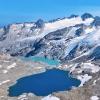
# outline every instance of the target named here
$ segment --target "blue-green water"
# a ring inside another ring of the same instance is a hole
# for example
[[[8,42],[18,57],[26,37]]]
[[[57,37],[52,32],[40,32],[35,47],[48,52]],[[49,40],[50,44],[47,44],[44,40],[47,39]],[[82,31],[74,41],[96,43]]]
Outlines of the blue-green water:
[[[43,57],[38,57],[32,56],[27,58],[26,59],[26,60],[30,60],[36,62],[42,62],[52,66],[54,65],[57,66],[60,64],[58,60],[54,59],[55,60]]]
[[[9,96],[18,96],[22,94],[23,93],[31,93],[29,92],[33,93],[38,96],[46,96],[54,92],[61,91],[69,90],[73,87],[72,86],[78,87],[79,86],[81,82],[78,80],[69,76],[69,72],[67,71],[65,71],[57,69],[50,69],[52,70],[47,70],[47,71],[40,74],[33,75],[21,78],[22,79],[17,80],[17,83],[9,88]]]

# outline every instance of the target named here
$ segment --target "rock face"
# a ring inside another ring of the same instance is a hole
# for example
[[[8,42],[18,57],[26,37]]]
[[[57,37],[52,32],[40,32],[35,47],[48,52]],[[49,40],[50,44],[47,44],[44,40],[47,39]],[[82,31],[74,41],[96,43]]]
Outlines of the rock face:
[[[92,15],[88,13],[85,13],[80,17],[84,20],[88,18],[93,18],[93,16]]]
[[[40,19],[34,24],[36,24],[36,28],[43,28],[44,26],[44,21],[41,19]]]
[[[98,16],[97,16],[93,19],[95,19],[92,24],[92,25],[99,26],[100,26],[100,17]]]

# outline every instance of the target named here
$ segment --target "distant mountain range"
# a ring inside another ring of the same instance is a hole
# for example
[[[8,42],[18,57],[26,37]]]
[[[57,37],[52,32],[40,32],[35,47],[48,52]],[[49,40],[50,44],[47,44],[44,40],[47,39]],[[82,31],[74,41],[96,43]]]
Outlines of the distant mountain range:
[[[81,16],[81,17],[77,15],[71,15],[70,17],[66,18],[61,18],[63,19],[58,18],[57,20],[53,20],[48,22],[43,21],[45,20],[40,19],[36,22],[28,23],[17,23],[13,24],[0,28],[0,52],[3,53],[8,53],[13,56],[23,56],[27,57],[32,56],[46,56],[50,58],[57,59],[58,59],[63,62],[74,62],[88,60],[93,59],[91,60],[96,60],[100,59],[100,17],[96,16],[95,17],[88,13],[86,13]]]

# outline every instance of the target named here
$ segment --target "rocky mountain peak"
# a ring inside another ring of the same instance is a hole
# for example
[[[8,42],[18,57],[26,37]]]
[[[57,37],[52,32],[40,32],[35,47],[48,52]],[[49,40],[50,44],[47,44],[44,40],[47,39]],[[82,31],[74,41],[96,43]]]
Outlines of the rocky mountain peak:
[[[82,20],[84,20],[88,18],[95,18],[89,13],[85,13],[81,16]]]
[[[36,20],[38,21],[34,24],[36,24],[36,28],[40,28],[44,27],[44,21],[42,19],[38,19],[40,20]]]

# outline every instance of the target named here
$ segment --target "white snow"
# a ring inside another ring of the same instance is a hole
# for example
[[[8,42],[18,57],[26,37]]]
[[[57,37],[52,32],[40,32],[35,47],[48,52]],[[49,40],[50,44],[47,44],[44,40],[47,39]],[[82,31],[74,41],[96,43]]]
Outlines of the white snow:
[[[72,62],[77,59],[81,58],[82,56],[86,56],[92,54],[96,47],[97,48],[99,45],[100,47],[100,44],[97,44],[97,45],[88,51],[78,56],[71,60],[70,61]],[[90,62],[92,60],[91,58]]]
[[[71,37],[69,36],[74,37],[75,35],[75,33],[78,28],[79,30],[79,26],[77,29],[77,27],[73,27],[68,33],[65,38],[67,37]]]
[[[23,94],[19,96],[18,99],[19,100],[27,100],[26,96],[27,95]]]
[[[100,80],[100,78],[98,78],[98,79],[93,81],[93,85],[96,85],[96,82]]]
[[[95,20],[92,18],[87,18],[84,22],[83,20],[83,24],[87,25],[91,25],[89,24],[91,23]]]
[[[93,18],[89,18],[84,21],[80,18],[82,17],[74,17],[76,18],[72,18],[70,19],[66,18],[62,20],[57,21],[52,23],[46,23],[45,25],[44,32],[48,33],[54,31],[58,30],[56,29],[61,29],[67,27],[74,26],[78,24],[82,24],[82,23],[86,25],[90,25],[90,23],[92,23],[94,19]]]
[[[16,63],[14,63],[10,65],[7,67],[8,70],[13,68],[16,67]]]
[[[98,41],[100,40],[100,30],[99,28],[96,32],[96,33],[93,34],[93,40]]]
[[[88,25],[93,22],[94,19],[93,18],[89,18],[84,21],[80,18],[82,17],[77,17],[69,19],[67,18],[60,20],[50,23],[45,23],[45,27],[44,27],[42,32],[41,33],[36,35],[36,36],[25,38],[22,40],[31,40],[29,39],[33,40],[37,38],[42,38],[49,33],[54,31],[68,27],[77,25],[78,24],[83,24]]]
[[[88,36],[85,38],[84,38],[83,42],[86,43],[88,43],[88,45],[95,45],[100,43],[99,39],[100,41],[100,29],[97,29],[92,32],[86,35]]]
[[[2,65],[0,65],[0,68],[2,68]]]
[[[52,23],[45,23],[44,32],[43,30],[44,35],[45,35],[51,32],[55,31],[59,29],[62,29],[66,27],[74,26],[78,24],[82,24],[82,23],[86,25],[90,25],[90,23],[92,23],[94,19],[93,18],[89,18],[84,21],[80,18],[82,17],[77,17],[75,18],[70,18],[72,19],[64,18],[66,19],[56,21]]]
[[[66,51],[64,55],[64,57],[66,57],[74,47],[78,45],[78,43],[80,43],[86,36],[87,35],[82,35],[84,36],[77,37],[73,39],[73,40],[69,42],[67,47],[65,51]]]
[[[79,44],[79,46],[86,44],[86,45],[93,46],[100,44],[100,29],[95,30],[95,28],[90,28],[92,29],[87,28],[85,32],[82,36],[78,37],[76,37],[70,41],[66,44],[66,48],[65,52],[66,50],[64,57],[66,57],[70,52],[73,48]],[[82,54],[81,55],[82,56],[90,54],[92,50],[93,51],[93,50],[92,48],[91,51],[88,52],[88,50],[86,53]],[[76,59],[75,57],[74,59]],[[91,33],[88,33],[89,32]],[[81,53],[82,53],[82,52],[81,51]],[[78,58],[78,57],[77,56],[77,58]],[[79,56],[80,56],[80,55],[79,55]]]
[[[78,74],[82,73],[82,70],[81,69],[77,71]]]
[[[90,76],[87,74],[83,75],[81,75],[77,76],[77,80],[78,78],[81,82],[80,86],[79,87],[83,86],[85,82],[89,81],[92,77],[93,76]]]
[[[50,96],[47,96],[41,99],[42,100],[60,100],[60,99],[54,96],[48,95]]]
[[[16,63],[14,63],[8,66],[7,67],[7,68],[3,70],[1,71],[5,74],[9,72],[7,71],[13,68],[16,67]]]
[[[25,23],[25,27],[29,28],[34,26],[36,24],[34,23]]]
[[[99,97],[95,96],[93,96],[89,99],[92,100],[99,100]]]
[[[74,71],[75,71],[76,67],[77,67],[77,63],[73,65],[69,65],[71,66],[70,73]]]
[[[93,85],[96,85],[97,80],[94,80],[93,83]]]
[[[59,29],[66,28],[64,27],[76,26],[74,25],[82,23],[82,19],[79,17],[75,17],[77,18],[72,18],[70,19],[66,18],[62,20],[56,21],[52,23],[46,23],[45,25],[44,32],[47,33],[58,30]]]
[[[8,71],[6,70],[2,70],[5,75]]]
[[[2,82],[1,81],[0,85],[6,84],[6,83],[10,82],[10,80],[6,80]]]
[[[90,62],[86,62],[88,63],[83,63],[82,68],[89,69],[90,69],[92,73],[95,73],[99,71],[100,69],[100,67],[95,65]]]
[[[90,33],[96,30],[96,28],[94,27],[91,28],[89,27],[86,29],[85,30],[86,35],[88,33]]]

